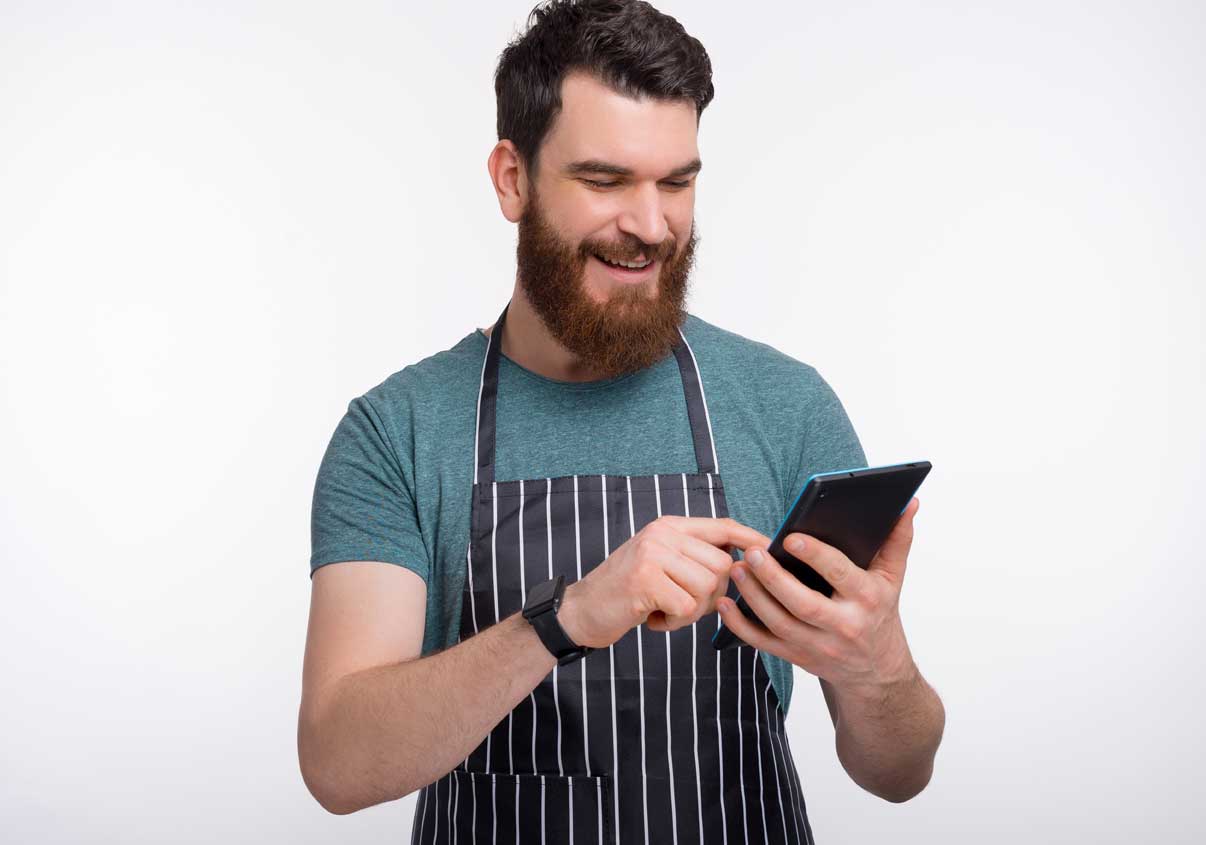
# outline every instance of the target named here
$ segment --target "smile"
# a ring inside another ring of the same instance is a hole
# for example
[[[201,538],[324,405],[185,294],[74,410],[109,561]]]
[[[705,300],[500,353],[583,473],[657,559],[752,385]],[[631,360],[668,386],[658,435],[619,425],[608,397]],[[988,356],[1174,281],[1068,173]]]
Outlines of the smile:
[[[592,258],[611,276],[616,279],[629,282],[642,281],[651,276],[658,262],[654,260],[647,260],[642,263],[631,262],[615,263],[592,254]]]
[[[651,263],[651,260],[646,260],[643,262],[631,262],[619,260],[611,260],[600,256],[596,256],[605,262],[613,266],[623,267],[629,269],[643,269]]]

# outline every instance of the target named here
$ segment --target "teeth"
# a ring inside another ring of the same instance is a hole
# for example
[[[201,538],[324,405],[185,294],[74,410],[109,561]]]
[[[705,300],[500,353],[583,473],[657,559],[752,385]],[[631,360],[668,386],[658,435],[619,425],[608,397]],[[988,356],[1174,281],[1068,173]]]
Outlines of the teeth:
[[[600,256],[601,260],[614,265],[624,267],[628,269],[641,269],[648,266],[651,262],[648,260],[642,263],[618,261],[613,261]]]

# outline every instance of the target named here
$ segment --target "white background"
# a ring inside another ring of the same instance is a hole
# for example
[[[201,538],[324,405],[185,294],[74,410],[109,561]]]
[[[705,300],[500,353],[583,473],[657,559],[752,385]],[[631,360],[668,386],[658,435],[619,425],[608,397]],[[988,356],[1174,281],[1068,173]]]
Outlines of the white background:
[[[297,767],[295,733],[308,598],[309,505],[320,456],[348,401],[406,365],[446,347],[496,316],[513,285],[515,229],[499,213],[484,164],[495,139],[494,62],[529,10],[527,4],[0,3],[0,674],[0,836],[10,842],[408,842],[414,796],[341,818],[327,813],[306,792]],[[697,212],[701,248],[690,307],[699,316],[812,363],[839,393],[873,464],[930,459],[901,608],[915,658],[947,705],[946,733],[930,787],[906,805],[888,804],[859,789],[840,768],[818,684],[800,669],[788,725],[818,842],[1200,842],[1203,675],[1203,378],[1206,14],[1198,3],[664,3],[712,55],[717,98],[702,117]]]

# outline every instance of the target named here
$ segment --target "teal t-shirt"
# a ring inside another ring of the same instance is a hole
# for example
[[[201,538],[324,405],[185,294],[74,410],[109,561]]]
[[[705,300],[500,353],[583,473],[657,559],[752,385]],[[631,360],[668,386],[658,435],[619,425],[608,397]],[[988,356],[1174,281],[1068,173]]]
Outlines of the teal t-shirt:
[[[351,402],[337,426],[319,468],[313,497],[311,570],[340,561],[377,561],[411,568],[427,582],[427,601],[423,655],[458,642],[469,530],[476,409],[487,336],[477,328],[452,347],[405,367]],[[689,314],[682,327],[700,370],[731,518],[772,537],[809,474],[867,466],[862,447],[839,399],[814,367]],[[501,356],[497,405],[496,475],[497,481],[593,474],[643,475],[697,471],[680,374],[673,354],[667,356],[643,370],[598,382],[563,382],[539,375]],[[768,672],[786,713],[792,690],[792,664],[763,652]]]

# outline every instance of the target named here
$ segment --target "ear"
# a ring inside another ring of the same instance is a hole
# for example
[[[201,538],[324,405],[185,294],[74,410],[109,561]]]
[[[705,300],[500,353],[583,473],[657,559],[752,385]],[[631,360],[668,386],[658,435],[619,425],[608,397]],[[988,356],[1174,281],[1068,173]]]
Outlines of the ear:
[[[514,223],[518,222],[526,206],[529,193],[528,177],[517,149],[510,140],[504,139],[498,142],[489,155],[487,165],[489,174],[496,192],[502,213],[507,220]]]

